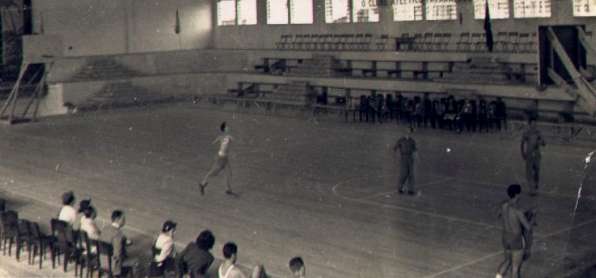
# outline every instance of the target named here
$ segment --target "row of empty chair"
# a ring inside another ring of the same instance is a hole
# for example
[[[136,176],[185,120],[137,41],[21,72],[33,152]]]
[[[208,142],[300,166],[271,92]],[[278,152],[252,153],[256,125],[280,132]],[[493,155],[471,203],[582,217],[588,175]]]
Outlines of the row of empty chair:
[[[26,250],[28,254],[27,263],[34,266],[36,259],[39,269],[43,269],[43,264],[47,251],[49,251],[52,263],[52,268],[56,268],[56,263],[61,261],[64,272],[68,271],[69,262],[74,263],[75,276],[83,277],[83,269],[86,269],[86,277],[92,277],[96,270],[100,277],[105,274],[109,277],[113,277],[112,268],[113,245],[109,243],[89,239],[85,231],[73,231],[68,223],[55,219],[50,220],[50,233],[44,233],[37,222],[19,218],[18,212],[10,210],[2,210],[0,214],[0,237],[2,254],[10,256],[14,254],[17,261],[21,261],[21,253]],[[4,201],[0,199],[0,209],[4,208]],[[90,250],[97,250],[94,252],[87,252]]]
[[[277,49],[284,50],[311,50],[332,51],[355,50],[365,51],[370,50],[385,50],[389,39],[389,35],[377,35],[360,33],[358,34],[295,34],[297,35],[287,34],[281,35],[280,39],[276,44]]]
[[[360,33],[361,34],[282,34],[276,45],[277,49],[282,50],[327,51],[368,51],[372,50],[379,51],[431,51],[484,52],[488,51],[486,44],[486,34],[482,32],[464,32],[457,34],[437,32],[427,32],[425,33],[404,33],[397,37],[393,37],[386,34],[377,35]],[[500,31],[493,33],[493,51],[498,52],[521,53],[533,53],[537,51],[537,33],[511,32]],[[590,36],[592,32],[587,31],[586,35]]]

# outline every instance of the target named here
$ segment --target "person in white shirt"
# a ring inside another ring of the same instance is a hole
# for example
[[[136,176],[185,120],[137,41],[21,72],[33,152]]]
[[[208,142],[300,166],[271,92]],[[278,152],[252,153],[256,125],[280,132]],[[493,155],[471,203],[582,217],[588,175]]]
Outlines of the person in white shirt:
[[[213,144],[219,143],[220,147],[217,156],[213,165],[210,170],[199,184],[201,195],[204,195],[204,191],[208,183],[208,179],[212,176],[217,176],[222,170],[226,169],[226,184],[227,188],[226,193],[232,195],[234,194],[231,187],[232,171],[230,163],[228,157],[230,145],[233,140],[232,136],[229,135],[229,128],[224,121],[220,126],[220,130],[222,134],[215,139]]]
[[[96,240],[100,239],[100,231],[95,221],[96,215],[95,210],[93,207],[89,206],[90,207],[86,207],[83,211],[83,214],[81,218],[81,222],[80,229],[81,230],[86,232],[89,239]]]
[[[62,201],[63,205],[59,213],[58,220],[60,220],[66,222],[72,226],[76,221],[77,215],[76,211],[73,206],[75,199],[74,193],[71,191],[67,191],[69,192],[65,192],[62,196]]]
[[[177,224],[174,222],[169,220],[163,223],[161,232],[157,238],[153,246],[155,255],[153,259],[154,265],[152,272],[160,273],[158,275],[162,275],[164,271],[175,270],[175,266],[174,259],[175,255],[174,234],[175,233]]]
[[[218,273],[220,278],[246,278],[243,272],[235,265],[237,258],[237,246],[234,242],[229,242],[224,245],[223,250],[224,260],[218,269]]]

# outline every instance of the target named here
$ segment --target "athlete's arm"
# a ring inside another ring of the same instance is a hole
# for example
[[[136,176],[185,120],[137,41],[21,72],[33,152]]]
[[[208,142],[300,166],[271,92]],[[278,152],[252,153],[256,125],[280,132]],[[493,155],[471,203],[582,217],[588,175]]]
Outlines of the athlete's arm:
[[[527,147],[527,138],[525,134],[523,135],[522,141],[520,145],[521,153],[524,160],[526,160],[527,152],[526,153]]]
[[[520,222],[526,230],[530,230],[532,227],[522,211],[518,209],[515,209],[515,212]]]

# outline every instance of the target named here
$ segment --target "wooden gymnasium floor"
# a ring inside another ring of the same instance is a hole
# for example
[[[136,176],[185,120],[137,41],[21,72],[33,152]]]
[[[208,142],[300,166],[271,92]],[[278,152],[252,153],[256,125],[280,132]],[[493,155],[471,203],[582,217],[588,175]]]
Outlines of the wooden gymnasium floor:
[[[496,208],[506,197],[506,184],[524,181],[524,169],[519,153],[520,131],[486,134],[458,134],[421,128],[415,135],[419,148],[418,185],[422,192],[418,197],[396,195],[397,163],[390,149],[404,129],[393,125],[348,124],[333,120],[314,121],[200,109],[192,104],[170,104],[161,106],[98,112],[45,119],[38,123],[0,127],[0,191],[23,216],[47,223],[59,210],[61,192],[73,189],[78,197],[90,196],[98,208],[101,225],[107,225],[110,209],[123,208],[127,215],[127,231],[136,242],[137,253],[149,254],[147,247],[165,219],[171,218],[180,224],[176,236],[179,250],[205,227],[214,230],[217,242],[213,253],[221,257],[221,245],[230,239],[239,244],[239,263],[247,267],[262,262],[274,277],[287,277],[287,263],[290,256],[301,255],[306,260],[308,277],[493,277],[501,258],[500,231],[496,217]],[[572,216],[578,187],[583,177],[584,157],[594,148],[584,144],[559,144],[557,138],[547,138],[549,144],[543,154],[543,193],[537,198],[524,197],[525,206],[536,206],[539,212],[534,255],[524,268],[524,277],[558,277],[566,267],[594,263],[596,250],[595,172],[594,167],[589,167],[579,208]],[[223,178],[213,178],[204,197],[198,193],[197,183],[210,167],[217,146],[210,144],[218,132],[219,122],[227,120],[235,137],[232,162],[235,188],[239,196],[231,197],[224,194]]]

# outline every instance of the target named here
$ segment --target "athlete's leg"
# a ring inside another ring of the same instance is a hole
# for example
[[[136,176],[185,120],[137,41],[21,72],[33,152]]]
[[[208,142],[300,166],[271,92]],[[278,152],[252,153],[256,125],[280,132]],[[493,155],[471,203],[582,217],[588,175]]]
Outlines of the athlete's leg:
[[[497,273],[497,277],[505,277],[511,265],[511,253],[509,250],[505,250],[504,253],[504,261],[499,265]]]
[[[231,181],[232,179],[232,169],[231,165],[229,161],[228,160],[225,167],[226,169],[226,186],[227,188],[226,193],[232,193]]]
[[[511,259],[512,273],[511,277],[514,278],[521,278],[520,274],[521,266],[523,259],[523,249],[519,250],[512,250],[511,253]]]
[[[406,183],[408,179],[409,173],[408,174],[407,162],[403,157],[400,162],[400,168],[399,187],[399,192],[402,193],[404,189]]]

